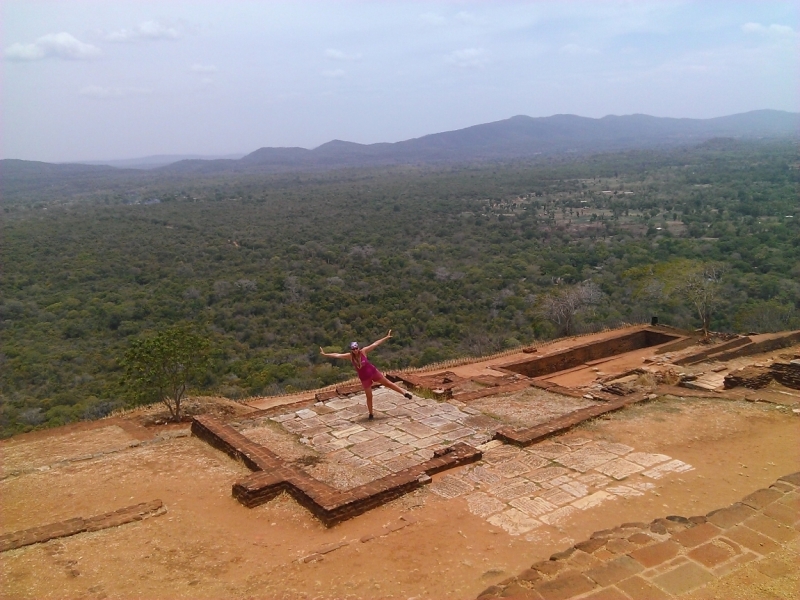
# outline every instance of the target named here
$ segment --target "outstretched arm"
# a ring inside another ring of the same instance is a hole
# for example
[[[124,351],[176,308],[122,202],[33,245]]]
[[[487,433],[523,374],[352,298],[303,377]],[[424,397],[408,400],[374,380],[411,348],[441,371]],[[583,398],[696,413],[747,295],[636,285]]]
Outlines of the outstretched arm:
[[[326,353],[322,347],[320,347],[320,354],[326,357],[345,359],[343,358],[349,358],[351,354],[347,353]]]
[[[381,344],[385,341],[391,338],[392,336],[391,330],[389,330],[386,336],[374,342],[368,346],[362,349],[362,352],[366,354]]]

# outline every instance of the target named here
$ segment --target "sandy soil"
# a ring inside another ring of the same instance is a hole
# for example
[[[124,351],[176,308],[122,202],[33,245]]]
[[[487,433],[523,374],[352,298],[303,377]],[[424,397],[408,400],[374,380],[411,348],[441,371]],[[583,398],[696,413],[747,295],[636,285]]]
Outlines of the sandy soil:
[[[658,479],[654,490],[640,497],[626,498],[582,512],[564,525],[530,541],[512,536],[469,512],[464,498],[443,499],[425,488],[328,530],[286,495],[255,509],[244,508],[230,497],[231,484],[250,471],[194,437],[174,438],[1,480],[2,533],[78,516],[87,516],[158,498],[165,502],[167,514],[140,522],[11,551],[2,555],[0,594],[8,598],[444,598],[474,598],[481,590],[596,532],[624,521],[645,521],[668,514],[695,515],[724,506],[788,473],[800,470],[800,419],[787,410],[770,405],[728,401],[660,399],[587,424],[560,439],[585,438],[628,444],[640,451],[667,454],[695,466],[695,470]],[[34,447],[16,449],[17,466],[54,463],[40,437]],[[101,431],[80,443],[114,445],[118,431]],[[341,541],[352,542],[324,554],[322,560],[305,563],[301,559]],[[55,455],[65,455],[58,449],[58,430],[51,433]]]

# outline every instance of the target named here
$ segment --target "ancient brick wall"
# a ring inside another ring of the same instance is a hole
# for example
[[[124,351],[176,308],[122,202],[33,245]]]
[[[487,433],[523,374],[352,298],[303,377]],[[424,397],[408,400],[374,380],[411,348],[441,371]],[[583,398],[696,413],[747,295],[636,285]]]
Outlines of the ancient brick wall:
[[[601,340],[527,361],[504,364],[501,368],[529,377],[537,377],[573,368],[591,361],[609,357],[639,349],[654,346],[674,340],[677,336],[650,329],[644,329],[625,335]]]

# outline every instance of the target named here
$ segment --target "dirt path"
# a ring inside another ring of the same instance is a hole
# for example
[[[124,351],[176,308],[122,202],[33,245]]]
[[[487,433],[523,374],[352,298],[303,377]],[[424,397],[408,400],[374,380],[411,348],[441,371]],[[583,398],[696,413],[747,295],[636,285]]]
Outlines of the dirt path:
[[[116,528],[80,535],[3,553],[1,562],[0,593],[7,598],[411,598],[473,598],[483,589],[599,530],[627,521],[647,521],[666,514],[699,515],[734,501],[788,473],[800,470],[800,420],[786,409],[744,402],[664,399],[630,408],[569,432],[561,441],[580,438],[626,444],[641,452],[666,454],[694,466],[692,471],[673,473],[654,481],[654,488],[641,496],[622,498],[576,513],[572,518],[535,536],[514,536],[469,511],[465,498],[444,499],[425,488],[328,530],[286,495],[255,509],[244,508],[230,497],[231,483],[249,470],[193,437],[174,438],[1,480],[2,533],[78,516],[88,516],[160,497],[168,509],[165,515]],[[36,447],[16,449],[16,460],[39,466],[49,464],[39,435]],[[118,430],[97,433],[116,444]],[[59,458],[69,453],[59,441]],[[60,436],[57,430],[52,432],[54,444]]]

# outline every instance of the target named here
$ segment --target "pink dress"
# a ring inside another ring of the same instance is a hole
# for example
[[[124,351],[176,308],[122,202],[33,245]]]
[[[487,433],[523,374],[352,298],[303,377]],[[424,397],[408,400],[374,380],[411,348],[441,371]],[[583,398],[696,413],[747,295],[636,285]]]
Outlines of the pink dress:
[[[380,375],[380,373],[378,369],[368,361],[366,355],[362,354],[360,356],[360,366],[351,356],[351,362],[356,370],[363,387],[367,388],[371,386],[372,382],[377,380]]]

